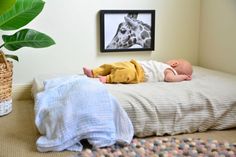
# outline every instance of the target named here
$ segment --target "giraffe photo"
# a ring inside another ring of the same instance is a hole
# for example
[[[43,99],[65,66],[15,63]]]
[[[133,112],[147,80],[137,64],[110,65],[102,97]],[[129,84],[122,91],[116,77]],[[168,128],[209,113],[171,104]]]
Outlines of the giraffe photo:
[[[100,27],[101,37],[101,51],[103,52],[134,51],[150,51],[154,50],[154,44],[155,34],[154,30],[155,26],[155,10],[102,10],[100,15],[101,29]]]

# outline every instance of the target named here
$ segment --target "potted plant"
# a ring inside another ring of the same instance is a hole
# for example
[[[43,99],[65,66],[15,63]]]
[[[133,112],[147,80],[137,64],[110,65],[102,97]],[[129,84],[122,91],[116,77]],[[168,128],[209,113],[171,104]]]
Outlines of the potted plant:
[[[0,116],[5,115],[11,112],[12,108],[12,99],[11,95],[12,91],[12,71],[13,65],[12,61],[8,60],[9,58],[18,61],[18,57],[14,54],[9,54],[5,52],[10,51],[15,51],[23,47],[27,47],[38,48],[48,47],[55,44],[54,40],[45,34],[32,29],[27,28],[21,29],[24,26],[33,20],[42,10],[44,6],[45,2],[42,0],[0,0],[0,30],[2,37],[3,43],[0,43]],[[15,34],[9,35],[2,35],[4,31],[11,31],[16,30]],[[4,48],[8,50],[3,52],[3,51]]]

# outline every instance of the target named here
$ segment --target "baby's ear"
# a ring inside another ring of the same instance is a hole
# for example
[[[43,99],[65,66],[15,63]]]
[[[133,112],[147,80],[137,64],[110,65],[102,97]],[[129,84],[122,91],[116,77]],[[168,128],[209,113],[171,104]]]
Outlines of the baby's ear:
[[[177,66],[178,64],[178,62],[177,61],[173,61],[170,66],[173,68]]]

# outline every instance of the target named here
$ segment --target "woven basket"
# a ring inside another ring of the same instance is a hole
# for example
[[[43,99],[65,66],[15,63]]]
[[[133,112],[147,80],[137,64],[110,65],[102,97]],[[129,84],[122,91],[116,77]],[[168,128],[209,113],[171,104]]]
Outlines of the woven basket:
[[[11,112],[12,110],[12,77],[13,73],[12,68],[13,70],[13,64],[11,61],[7,61],[4,56],[3,54],[4,53],[0,51],[0,116],[5,115]]]

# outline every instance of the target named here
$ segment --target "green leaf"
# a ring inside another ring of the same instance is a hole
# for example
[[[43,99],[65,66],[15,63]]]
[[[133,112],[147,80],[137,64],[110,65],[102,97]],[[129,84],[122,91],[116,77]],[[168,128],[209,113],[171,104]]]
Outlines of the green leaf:
[[[1,15],[13,6],[13,4],[17,1],[15,0],[0,0],[0,15]]]
[[[16,0],[16,2],[14,6],[6,12],[0,16],[0,29],[5,30],[15,30],[20,28],[24,26],[33,20],[42,10],[45,2],[41,0]]]
[[[8,58],[15,59],[13,60],[19,61],[18,56],[9,54],[5,54],[5,57]]]
[[[12,35],[3,35],[2,38],[4,42],[4,47],[9,50],[14,51],[19,49],[23,47],[28,47],[39,48],[48,47],[54,44],[55,44],[54,40],[47,35],[43,33],[30,29],[25,29],[21,30]]]

